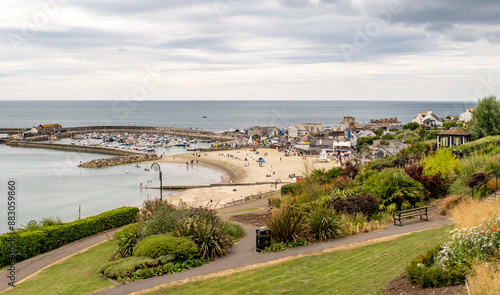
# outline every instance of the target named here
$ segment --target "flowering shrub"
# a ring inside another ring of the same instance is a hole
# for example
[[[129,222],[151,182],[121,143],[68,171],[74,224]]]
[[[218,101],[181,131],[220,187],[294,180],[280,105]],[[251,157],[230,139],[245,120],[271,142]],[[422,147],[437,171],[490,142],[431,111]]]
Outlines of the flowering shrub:
[[[500,216],[496,213],[493,219],[487,220],[483,219],[483,223],[479,226],[468,228],[452,230],[452,235],[449,241],[443,245],[442,249],[439,253],[437,259],[442,268],[453,267],[459,267],[463,265],[470,267],[473,259],[486,260],[493,255],[495,251],[500,250]]]
[[[452,230],[450,239],[440,247],[436,248],[424,255],[410,262],[406,270],[411,281],[424,287],[436,287],[450,285],[460,284],[465,281],[465,277],[470,271],[475,261],[489,261],[500,249],[500,216],[495,213],[494,218],[488,220],[484,219],[481,225],[474,227]]]

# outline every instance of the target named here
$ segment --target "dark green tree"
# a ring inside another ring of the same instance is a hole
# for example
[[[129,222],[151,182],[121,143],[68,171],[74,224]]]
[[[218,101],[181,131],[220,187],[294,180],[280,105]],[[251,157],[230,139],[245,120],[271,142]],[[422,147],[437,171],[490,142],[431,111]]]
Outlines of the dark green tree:
[[[500,135],[500,101],[498,101],[496,96],[487,96],[480,100],[472,112],[473,115],[470,124],[469,132],[471,133],[473,139],[476,140],[483,137],[496,135]]]

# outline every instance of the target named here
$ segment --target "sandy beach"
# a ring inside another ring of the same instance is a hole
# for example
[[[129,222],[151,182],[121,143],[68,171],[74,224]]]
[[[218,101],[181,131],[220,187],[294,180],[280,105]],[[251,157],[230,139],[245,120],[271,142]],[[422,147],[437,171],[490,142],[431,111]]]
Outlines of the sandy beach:
[[[180,200],[190,205],[205,205],[212,204],[219,208],[224,205],[235,201],[243,197],[262,194],[275,190],[275,184],[278,179],[278,189],[283,185],[292,181],[290,174],[303,175],[307,165],[310,170],[323,168],[327,170],[340,165],[332,160],[327,163],[321,163],[317,161],[318,157],[285,156],[284,152],[280,152],[275,149],[261,148],[254,152],[250,149],[242,150],[218,151],[173,155],[165,155],[158,161],[172,163],[189,163],[186,165],[197,165],[216,169],[225,173],[220,183],[230,184],[234,185],[187,189],[169,197],[169,201],[176,203]],[[261,157],[266,161],[261,166],[257,160]],[[265,184],[254,184],[257,182],[273,182]],[[244,183],[254,185],[237,185]]]

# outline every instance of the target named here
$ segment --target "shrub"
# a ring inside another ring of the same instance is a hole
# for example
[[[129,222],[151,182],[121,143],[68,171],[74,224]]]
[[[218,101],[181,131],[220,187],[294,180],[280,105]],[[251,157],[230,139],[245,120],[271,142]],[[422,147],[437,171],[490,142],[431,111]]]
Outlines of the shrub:
[[[403,126],[403,129],[411,130],[413,131],[420,127],[421,126],[417,123],[415,122],[411,122],[406,124]]]
[[[161,234],[159,235],[150,236],[139,242],[133,249],[133,255],[137,257],[148,257],[155,258],[169,254],[174,255],[177,260],[184,260],[192,258],[198,253],[198,249],[197,245],[186,237],[176,237],[169,235]]]
[[[424,191],[422,184],[397,170],[385,170],[379,173],[371,175],[365,182],[361,190],[362,193],[367,194],[371,194],[381,200],[380,209],[389,212],[393,212],[398,210],[401,208],[409,208],[413,206],[418,207],[423,199]]]
[[[246,234],[245,230],[242,226],[225,221],[225,225],[227,232],[233,239],[233,241],[237,241],[244,237]]]
[[[311,236],[315,239],[324,241],[330,239],[337,238],[340,234],[338,216],[336,215],[334,210],[328,207],[322,206],[317,205],[312,208],[308,214],[305,222]]]
[[[489,173],[485,172],[476,172],[478,173],[474,173],[467,181],[466,185],[472,188],[476,188],[478,186],[482,184],[490,177]]]
[[[109,229],[119,227],[134,222],[139,209],[135,207],[124,207],[104,212],[98,215],[89,217],[64,224],[42,227],[34,231],[20,231],[14,234],[11,233],[0,235],[0,249],[10,249],[10,236],[17,235],[17,254],[16,259],[18,262],[50,251],[72,242],[101,232]],[[10,264],[9,251],[0,251],[0,265],[3,266]]]
[[[128,257],[132,255],[133,249],[138,242],[140,238],[139,230],[140,226],[139,223],[134,223],[124,227],[124,228],[116,232],[114,236],[114,240],[117,244],[117,248],[113,254],[112,258],[123,258]]]
[[[347,214],[340,214],[339,225],[340,230],[343,236],[348,236],[378,230],[386,227],[377,220],[368,220],[366,216],[360,213],[356,213],[355,215]]]
[[[234,242],[228,232],[227,225],[218,218],[217,221],[213,221],[200,218],[192,217],[179,222],[176,226],[173,232],[173,236],[182,236],[189,237],[192,241],[196,243],[200,251],[202,257],[205,258],[212,259],[216,257],[225,255]]]
[[[439,173],[431,176],[427,176],[423,175],[423,165],[416,165],[418,164],[407,167],[405,170],[405,173],[412,178],[420,182],[423,186],[425,190],[425,199],[428,200],[431,198],[439,198],[443,197],[447,194],[449,186],[447,182],[442,179]]]
[[[435,259],[441,249],[441,245],[438,245],[410,262],[406,269],[408,275],[408,279],[413,283],[419,285],[424,288],[431,287],[438,287],[462,284],[465,282],[466,268],[444,269],[436,265]]]
[[[336,167],[329,170],[325,173],[326,180],[330,182],[334,179],[338,177],[343,175],[343,171],[342,167]]]
[[[153,200],[145,201],[140,213],[141,231],[143,237],[145,237],[153,235],[170,233],[173,229],[178,220],[182,218],[182,213],[173,205],[167,202],[161,202],[157,199]]]
[[[449,241],[444,244],[436,259],[439,264],[443,268],[460,268],[464,266],[469,269],[475,259],[486,261],[493,256],[498,249],[500,249],[500,217],[495,213],[492,219],[483,221],[482,225],[473,227],[453,230]]]
[[[473,141],[460,145],[459,149],[461,149],[465,155],[469,155],[476,151],[482,150],[488,147],[489,146],[494,146],[496,147],[500,145],[500,136],[487,136],[489,137],[484,137],[478,140]]]
[[[125,277],[129,275],[134,271],[139,269],[157,266],[159,262],[154,259],[146,257],[129,257],[107,263],[100,268],[98,272],[109,278],[114,279]]]
[[[302,222],[302,218],[295,213],[293,209],[289,206],[282,206],[278,209],[271,210],[271,214],[270,218],[266,222],[267,226],[271,231],[271,237],[272,241],[277,242],[283,242],[288,243],[294,241],[300,240],[304,232],[304,227]]]
[[[287,195],[291,195],[296,196],[302,194],[306,188],[306,183],[303,181],[295,183],[287,184],[286,184],[281,187],[281,196]]]
[[[453,155],[449,149],[439,149],[434,155],[430,156],[425,160],[424,171],[424,176],[432,176],[439,173],[444,180],[451,180],[459,171],[461,166],[459,160]]]
[[[331,204],[335,211],[350,214],[362,213],[368,217],[378,212],[380,204],[378,200],[374,196],[370,195],[356,195],[354,196],[350,196],[346,198],[338,198],[333,200]]]

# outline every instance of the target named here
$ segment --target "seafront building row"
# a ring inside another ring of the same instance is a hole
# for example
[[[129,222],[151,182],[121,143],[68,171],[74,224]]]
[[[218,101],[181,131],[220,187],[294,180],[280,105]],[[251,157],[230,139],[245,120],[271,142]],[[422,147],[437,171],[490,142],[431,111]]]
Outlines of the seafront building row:
[[[139,150],[146,152],[154,152],[155,147],[183,146],[188,148],[191,143],[199,141],[210,142],[212,149],[230,148],[252,146],[264,146],[291,149],[305,153],[321,154],[329,156],[353,152],[359,140],[365,137],[376,137],[375,131],[382,130],[384,134],[403,129],[403,123],[399,121],[397,117],[372,119],[367,124],[361,124],[352,116],[345,116],[338,126],[328,127],[318,123],[300,123],[291,125],[284,129],[273,126],[253,126],[247,129],[222,131],[216,132],[168,127],[151,127],[121,126],[64,128],[59,124],[51,124],[41,125],[13,134],[10,139],[7,134],[0,134],[4,141],[9,139],[30,141],[39,140],[57,141],[62,137],[70,137],[74,139],[103,139],[98,145],[104,147]],[[447,146],[457,146],[470,140],[470,135],[465,129],[457,127],[450,130],[443,130],[437,133],[436,147]],[[418,115],[411,121],[426,129],[437,128],[443,125],[444,118],[440,118],[430,110],[416,114]],[[388,145],[371,148],[370,158],[386,157],[395,154],[405,147],[404,143],[392,141]],[[467,109],[464,113],[454,119],[458,122],[467,123],[471,118],[471,109]],[[92,141],[92,145],[97,145],[96,141]]]

